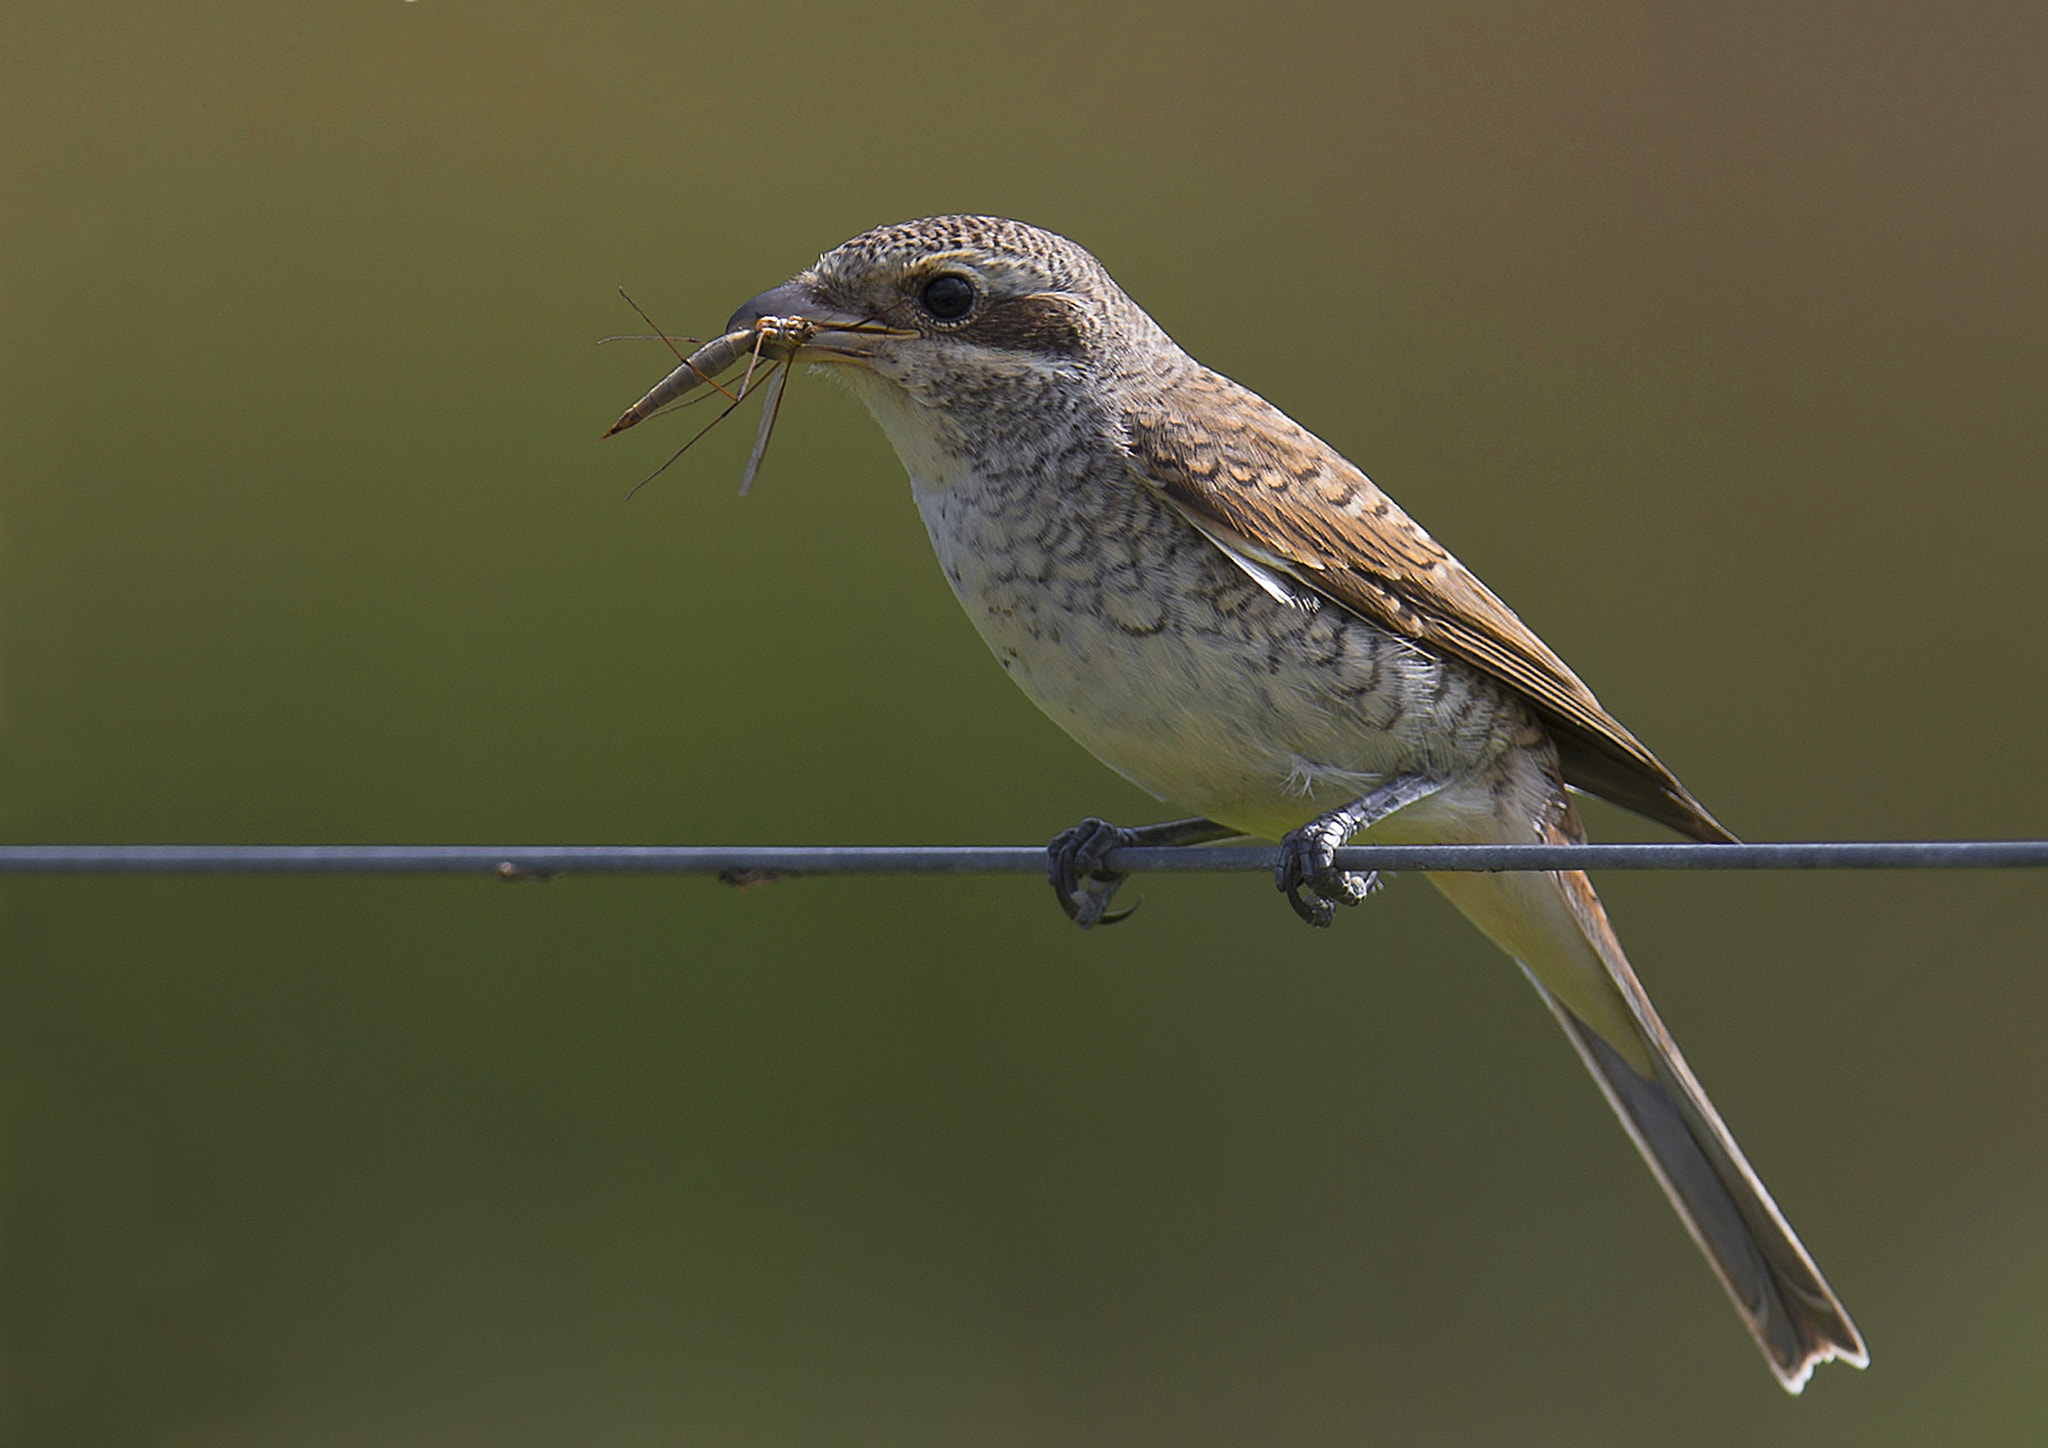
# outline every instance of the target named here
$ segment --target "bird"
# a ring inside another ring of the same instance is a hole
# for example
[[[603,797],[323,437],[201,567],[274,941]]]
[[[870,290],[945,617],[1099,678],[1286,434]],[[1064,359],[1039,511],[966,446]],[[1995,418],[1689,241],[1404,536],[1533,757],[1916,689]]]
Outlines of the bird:
[[[1006,217],[947,214],[868,230],[734,311],[726,331],[620,419],[615,433],[741,356],[778,365],[748,477],[759,463],[790,366],[806,362],[844,382],[866,405],[899,455],[943,573],[995,658],[1037,706],[1108,767],[1190,817],[1136,828],[1089,818],[1053,838],[1047,870],[1060,905],[1083,927],[1116,922],[1114,849],[1248,836],[1280,842],[1276,882],[1298,916],[1322,928],[1377,887],[1374,877],[1336,867],[1335,850],[1351,842],[1580,844],[1586,836],[1569,791],[1587,791],[1702,842],[1735,839],[1533,631],[1349,460],[1269,402],[1192,358],[1074,241]],[[1646,995],[1585,873],[1569,871],[1431,874],[1455,908],[1518,964],[1565,1032],[1723,1285],[1780,1384],[1798,1394],[1819,1362],[1869,1363],[1863,1337],[1723,1123]]]

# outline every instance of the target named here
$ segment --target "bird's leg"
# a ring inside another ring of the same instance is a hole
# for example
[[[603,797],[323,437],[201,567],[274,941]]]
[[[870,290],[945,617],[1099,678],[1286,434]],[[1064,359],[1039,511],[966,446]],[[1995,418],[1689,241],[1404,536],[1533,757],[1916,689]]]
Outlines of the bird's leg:
[[[1355,835],[1406,806],[1437,792],[1447,782],[1421,775],[1401,775],[1347,805],[1322,814],[1283,836],[1275,872],[1276,884],[1297,914],[1314,928],[1328,928],[1334,917],[1337,902],[1353,907],[1379,886],[1377,873],[1360,874],[1335,868],[1334,854]]]
[[[1135,828],[1120,827],[1093,816],[1055,836],[1047,848],[1047,875],[1062,909],[1082,928],[1122,921],[1137,907],[1105,913],[1109,901],[1126,876],[1106,868],[1104,862],[1113,850],[1128,846],[1168,846],[1200,844],[1238,836],[1242,831],[1200,817]]]

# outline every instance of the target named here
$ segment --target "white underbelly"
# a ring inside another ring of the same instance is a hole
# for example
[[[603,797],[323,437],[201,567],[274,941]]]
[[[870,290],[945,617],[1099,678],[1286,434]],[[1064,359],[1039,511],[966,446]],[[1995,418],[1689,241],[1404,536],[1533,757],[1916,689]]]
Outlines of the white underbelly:
[[[1059,526],[1033,533],[1031,520],[998,513],[954,488],[913,488],[945,575],[996,659],[1039,707],[1101,761],[1173,807],[1271,837],[1358,796],[1391,776],[1445,765],[1447,729],[1432,714],[1459,701],[1442,689],[1444,665],[1370,625],[1332,609],[1309,615],[1272,599],[1176,515],[1170,521],[1186,533],[1169,549],[1117,536],[1075,539]]]

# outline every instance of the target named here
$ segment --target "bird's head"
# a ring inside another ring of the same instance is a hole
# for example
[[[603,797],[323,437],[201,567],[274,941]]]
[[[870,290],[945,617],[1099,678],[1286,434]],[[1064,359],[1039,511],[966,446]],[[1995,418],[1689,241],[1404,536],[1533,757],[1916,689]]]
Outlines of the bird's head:
[[[1053,233],[1015,221],[985,216],[943,216],[878,228],[838,246],[796,277],[742,305],[728,324],[729,333],[769,316],[802,317],[820,326],[803,359],[854,364],[861,370],[918,394],[940,387],[957,402],[961,384],[980,374],[989,378],[1058,375],[1101,366],[1155,329],[1087,251]],[[832,329],[851,323],[889,328],[886,337],[864,336],[854,343]]]
[[[815,363],[837,376],[864,399],[915,475],[921,462],[972,450],[1026,413],[1073,415],[1077,399],[1107,399],[1119,381],[1171,368],[1186,357],[1083,248],[1046,230],[998,217],[952,215],[880,227],[847,241],[783,284],[759,294],[733,312],[724,336],[703,348],[623,417],[614,432],[696,390],[745,358],[750,379],[763,364]],[[764,415],[763,447],[779,395],[779,378]]]

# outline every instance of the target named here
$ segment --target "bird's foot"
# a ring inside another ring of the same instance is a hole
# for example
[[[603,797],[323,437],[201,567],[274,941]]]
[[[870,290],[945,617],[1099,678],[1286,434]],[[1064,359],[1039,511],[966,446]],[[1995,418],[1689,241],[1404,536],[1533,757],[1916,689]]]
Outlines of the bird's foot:
[[[1108,903],[1127,876],[1108,869],[1104,862],[1113,850],[1137,843],[1137,832],[1092,816],[1055,836],[1047,850],[1047,877],[1067,917],[1084,929],[1125,920],[1136,906],[1109,912]]]
[[[1054,837],[1047,850],[1047,877],[1064,912],[1081,928],[1118,923],[1135,911],[1137,904],[1112,912],[1106,907],[1127,875],[1107,868],[1106,860],[1113,851],[1129,846],[1168,846],[1198,844],[1234,837],[1240,832],[1206,819],[1196,818],[1136,828],[1121,827],[1091,816]]]
[[[1381,886],[1378,872],[1359,873],[1336,868],[1335,851],[1347,843],[1354,829],[1340,810],[1319,817],[1283,837],[1275,870],[1275,883],[1300,918],[1316,929],[1330,927],[1338,905],[1355,906]]]
[[[1394,777],[1353,803],[1324,813],[1283,836],[1275,872],[1276,885],[1300,918],[1314,928],[1326,928],[1333,922],[1337,905],[1355,906],[1381,886],[1378,872],[1355,872],[1337,868],[1334,853],[1363,830],[1442,788],[1444,782],[1421,775],[1403,775]]]

